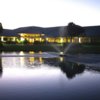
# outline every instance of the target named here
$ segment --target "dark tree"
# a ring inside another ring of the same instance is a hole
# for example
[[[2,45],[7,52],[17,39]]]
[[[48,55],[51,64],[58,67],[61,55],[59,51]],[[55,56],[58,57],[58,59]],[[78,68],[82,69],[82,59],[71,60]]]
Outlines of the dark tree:
[[[0,34],[2,32],[3,28],[1,22],[0,25]]]
[[[2,61],[0,57],[0,77],[2,77],[3,70],[2,65]]]
[[[77,63],[73,63],[67,62],[68,63],[64,62],[61,62],[59,65],[62,71],[66,74],[67,78],[72,79],[73,78],[78,74],[79,74],[83,73],[85,69],[85,65],[81,64],[83,65],[78,65]]]
[[[0,25],[0,33],[2,33],[3,29],[1,22]],[[2,46],[1,38],[0,41],[0,50]]]
[[[67,35],[72,37],[77,36],[82,36],[84,33],[84,28],[78,25],[76,25],[72,22],[68,24],[67,29]]]

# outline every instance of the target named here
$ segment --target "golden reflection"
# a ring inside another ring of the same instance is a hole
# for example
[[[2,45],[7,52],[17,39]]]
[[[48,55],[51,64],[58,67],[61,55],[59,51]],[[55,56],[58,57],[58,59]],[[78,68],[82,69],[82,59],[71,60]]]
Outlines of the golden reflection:
[[[20,64],[22,67],[27,65],[33,67],[36,65],[42,65],[43,64],[45,60],[42,56],[43,52],[41,51],[40,50],[37,54],[37,52],[35,53],[34,51],[30,51],[27,53],[26,53],[22,51],[18,54],[21,55],[20,60]],[[60,57],[60,61],[63,61],[63,57]],[[63,52],[60,53],[63,54]],[[38,57],[38,55],[39,55],[39,56]]]
[[[20,57],[20,65],[23,66],[24,66],[25,62],[25,58],[24,57]],[[24,55],[24,52],[22,51],[18,54],[20,55]]]
[[[24,66],[25,62],[25,58],[24,57],[20,57],[20,65],[23,66]]]
[[[29,57],[29,63],[31,64],[35,62],[35,58],[33,57]]]
[[[30,64],[34,63],[35,59],[34,57],[29,57],[29,62]],[[29,51],[29,54],[34,54],[34,51]]]
[[[59,58],[60,62],[63,62],[65,60],[63,59],[65,58],[61,57]]]
[[[37,58],[33,57],[29,57],[28,60],[30,65],[39,65],[43,64],[43,58],[41,57]]]
[[[42,65],[43,62],[43,58],[41,57],[39,57],[39,61]]]
[[[28,60],[29,58],[29,63],[32,64],[36,62],[34,61],[38,61],[39,64],[42,64],[43,62],[43,58],[41,57],[36,58],[34,57],[29,57]],[[29,54],[35,54],[35,52],[34,51],[30,51]],[[39,51],[39,54],[42,54],[42,51]]]

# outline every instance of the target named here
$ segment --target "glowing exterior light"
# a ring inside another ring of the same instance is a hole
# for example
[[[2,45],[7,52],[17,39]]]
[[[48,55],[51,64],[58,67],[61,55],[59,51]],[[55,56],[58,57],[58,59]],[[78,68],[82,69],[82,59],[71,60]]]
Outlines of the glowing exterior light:
[[[13,37],[13,41],[15,42],[16,41],[16,37]]]
[[[79,39],[79,43],[81,43],[82,42],[80,36]]]
[[[28,43],[34,43],[34,39],[29,38],[31,39],[27,40],[30,42]]]
[[[4,42],[4,37],[2,35],[1,40],[1,42]]]
[[[21,43],[22,42],[26,39],[22,37],[20,39]]]
[[[46,41],[48,41],[48,38],[46,38]]]
[[[24,44],[22,43],[26,44],[31,43],[29,44],[37,43],[41,43],[39,44],[44,43],[60,43],[58,44],[63,45],[63,43],[91,43],[91,37],[81,37],[83,36],[79,37],[78,36],[74,37],[62,37],[64,36],[60,37],[61,36],[57,37],[52,37],[54,36],[50,37],[49,36],[45,37],[45,34],[41,33],[19,33],[19,37],[13,36],[15,37],[11,36],[0,36],[1,42],[5,42],[9,41],[10,43],[10,41],[15,42],[20,44],[20,43]]]
[[[61,57],[59,58],[60,62],[63,62],[64,59],[65,58]]]
[[[63,43],[63,38],[61,36],[60,41],[60,43]]]
[[[42,39],[43,38],[39,38],[40,43]]]
[[[18,54],[20,55],[24,55],[24,52],[22,51]]]
[[[68,37],[68,43],[72,42],[71,41],[70,37],[69,39]]]
[[[34,51],[30,51],[29,54],[34,54]]]

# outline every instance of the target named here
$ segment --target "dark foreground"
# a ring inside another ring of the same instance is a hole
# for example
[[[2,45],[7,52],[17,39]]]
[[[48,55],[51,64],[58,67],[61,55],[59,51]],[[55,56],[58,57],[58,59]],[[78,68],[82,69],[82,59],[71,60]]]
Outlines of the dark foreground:
[[[89,54],[90,53],[95,54],[93,53],[98,54],[96,53],[100,54],[100,45],[98,44],[81,44],[71,43],[67,44],[69,43],[65,44],[58,44],[49,43],[45,44],[4,44],[0,47],[0,51],[7,51],[5,52],[12,51],[10,52],[15,51],[28,51],[26,52],[31,51],[40,52],[38,51],[47,52],[45,51],[49,52],[47,51],[54,52],[64,51],[64,50],[68,53],[72,54],[85,53]]]

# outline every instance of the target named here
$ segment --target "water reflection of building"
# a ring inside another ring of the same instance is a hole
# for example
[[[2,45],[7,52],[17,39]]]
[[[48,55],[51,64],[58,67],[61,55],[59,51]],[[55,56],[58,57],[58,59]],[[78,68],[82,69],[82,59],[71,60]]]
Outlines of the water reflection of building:
[[[33,55],[33,58],[32,56],[30,57],[25,57],[24,60],[26,61],[24,61],[26,65],[26,66],[31,68],[37,66],[39,66],[44,62],[42,57],[41,56],[39,57],[34,57],[34,55],[35,54],[34,51],[30,51],[29,54],[32,55]],[[39,50],[38,54],[42,54],[41,50],[40,52]]]
[[[41,57],[36,57],[32,56],[34,57],[30,56],[32,57],[27,57],[21,58],[24,60],[19,59],[22,61],[23,61],[24,66],[27,66],[27,68],[35,68],[40,67],[43,63],[45,65],[46,64],[50,66],[50,67],[54,66],[52,67],[59,67],[60,68],[62,72],[66,74],[67,78],[71,79],[71,78],[75,77],[76,74],[79,74],[84,72],[85,68],[85,66],[83,65],[79,65],[76,63],[67,62],[66,58],[61,57],[53,58],[43,58],[40,56]],[[32,51],[30,51],[29,54],[33,55],[36,54]],[[42,52],[37,53],[40,54],[41,53],[42,55]]]
[[[37,66],[41,66],[42,63],[43,65],[43,58],[41,57],[36,57],[38,58],[32,57],[25,57],[25,64],[28,68],[32,68]]]
[[[31,55],[36,54],[32,51],[30,52],[26,52],[28,53],[22,52],[18,53],[18,52],[15,54],[20,55],[28,55],[26,54],[30,55],[29,54],[32,56],[18,57],[4,57],[0,58],[0,76],[2,76],[3,68],[3,66],[4,68],[6,63],[6,67],[11,67],[9,68],[15,67],[19,67],[32,68],[43,67],[43,65],[48,65],[48,67],[58,67],[66,76],[66,77],[70,79],[73,78],[78,74],[79,74],[83,73],[85,69],[91,71],[95,71],[99,73],[100,73],[100,67],[92,66],[94,67],[87,66],[89,67],[82,65],[80,65],[76,63],[69,62],[67,61],[67,57],[59,57],[53,58],[55,57],[51,58],[50,57],[46,58],[41,57],[43,56],[35,57]],[[37,54],[42,54],[42,52],[38,52]],[[9,60],[10,58],[10,62]]]

